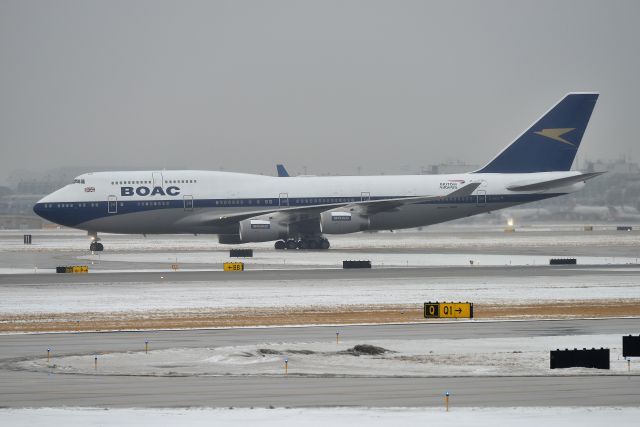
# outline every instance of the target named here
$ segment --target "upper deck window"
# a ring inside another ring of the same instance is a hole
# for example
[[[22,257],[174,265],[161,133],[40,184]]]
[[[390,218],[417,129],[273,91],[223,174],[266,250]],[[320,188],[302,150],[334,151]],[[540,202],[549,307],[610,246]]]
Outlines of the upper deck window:
[[[79,184],[85,184],[85,180],[83,179],[75,178],[73,182]]]

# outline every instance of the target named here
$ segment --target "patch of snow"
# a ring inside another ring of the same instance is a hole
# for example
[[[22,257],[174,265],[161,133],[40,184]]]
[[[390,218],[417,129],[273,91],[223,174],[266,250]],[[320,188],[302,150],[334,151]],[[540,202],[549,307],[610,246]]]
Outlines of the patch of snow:
[[[455,396],[451,397],[450,411],[446,412],[443,408],[320,408],[268,409],[264,408],[250,409],[246,408],[224,409],[119,409],[81,408],[0,409],[0,424],[13,426],[46,427],[53,425],[63,425],[67,427],[83,427],[88,425],[115,426],[120,427],[146,425],[160,426],[171,425],[205,426],[218,425],[243,427],[247,425],[258,425],[262,427],[297,427],[302,425],[311,427],[364,425],[371,427],[398,425],[431,425],[443,427],[513,426],[526,427],[537,427],[551,425],[561,425],[567,427],[579,427],[600,426],[613,423],[617,427],[635,426],[640,416],[640,408],[618,407],[565,407],[463,408],[455,407]]]
[[[205,348],[176,348],[161,350],[99,354],[99,370],[94,370],[93,355],[85,355],[53,357],[49,362],[44,358],[17,362],[15,366],[23,369],[56,373],[75,373],[109,375],[284,375],[284,359],[288,359],[288,375],[347,376],[411,376],[420,377],[443,376],[491,376],[572,375],[627,375],[627,363],[621,356],[621,336],[617,334],[602,335],[548,336],[469,339],[407,339],[358,341],[356,337],[346,337],[339,343],[328,336],[326,341],[306,342],[276,342],[247,345]],[[611,349],[611,370],[579,368],[550,370],[549,365],[549,351],[559,348],[586,348],[603,347]],[[388,350],[380,355],[354,355],[347,350],[359,344],[368,344]],[[633,366],[632,373],[637,375],[637,367]]]
[[[296,280],[243,280],[183,282],[173,281],[171,274],[158,274],[157,282],[99,282],[28,285],[10,284],[10,276],[5,277],[5,283],[0,288],[0,314],[11,315],[42,313],[128,312],[137,313],[155,311],[183,311],[195,312],[216,309],[270,308],[279,309],[309,307],[341,307],[384,304],[417,306],[426,301],[470,301],[476,303],[520,304],[563,301],[568,302],[614,299],[640,299],[640,284],[634,275],[612,277],[605,274],[600,275],[556,277],[459,277],[360,279],[306,280],[302,283]]]
[[[342,251],[334,249],[329,251],[317,251],[312,253],[301,251],[283,251],[267,250],[256,252],[252,258],[241,260],[247,263],[247,269],[254,265],[265,266],[277,266],[289,268],[294,266],[317,267],[342,267],[342,260],[362,259],[371,261],[373,267],[389,267],[460,266],[480,265],[487,266],[513,266],[548,265],[552,255],[511,255],[489,254],[394,253],[368,252],[364,249],[356,253]],[[218,251],[199,252],[195,251],[189,253],[151,252],[105,253],[99,255],[101,262],[140,263],[163,263],[168,266],[172,264],[206,264],[222,266],[223,262],[231,261],[227,253]],[[625,257],[608,257],[582,256],[577,258],[578,263],[582,265],[631,264],[637,263],[637,258]],[[87,261],[95,260],[98,255],[83,255],[76,258],[80,260]]]

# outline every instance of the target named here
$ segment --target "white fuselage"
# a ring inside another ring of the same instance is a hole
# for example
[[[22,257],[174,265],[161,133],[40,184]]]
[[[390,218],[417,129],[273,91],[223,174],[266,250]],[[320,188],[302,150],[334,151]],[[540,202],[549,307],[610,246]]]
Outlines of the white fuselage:
[[[237,232],[237,224],[219,224],[215,219],[243,212],[269,212],[275,209],[336,204],[372,200],[418,196],[444,196],[471,182],[481,183],[471,196],[405,205],[395,210],[373,214],[369,220],[369,229],[376,230],[410,228],[442,222],[573,192],[583,187],[583,182],[549,190],[522,192],[511,191],[507,187],[579,175],[577,171],[512,174],[496,173],[475,173],[444,175],[292,177],[284,178],[238,173],[184,170],[155,172],[149,171],[101,172],[80,175],[74,182],[40,200],[34,209],[40,215],[56,223],[93,232],[104,232],[140,234],[155,233],[204,233],[221,234]]]

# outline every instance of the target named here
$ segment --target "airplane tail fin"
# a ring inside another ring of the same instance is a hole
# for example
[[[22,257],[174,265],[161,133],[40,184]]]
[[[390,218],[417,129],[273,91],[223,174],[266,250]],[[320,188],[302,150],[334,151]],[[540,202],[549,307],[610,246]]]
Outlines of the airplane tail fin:
[[[566,96],[485,166],[475,173],[523,173],[557,171],[566,171],[570,170],[598,97],[598,93],[571,93]]]
[[[285,169],[284,165],[280,164],[277,164],[277,169],[278,177],[288,177],[290,176],[286,169]]]

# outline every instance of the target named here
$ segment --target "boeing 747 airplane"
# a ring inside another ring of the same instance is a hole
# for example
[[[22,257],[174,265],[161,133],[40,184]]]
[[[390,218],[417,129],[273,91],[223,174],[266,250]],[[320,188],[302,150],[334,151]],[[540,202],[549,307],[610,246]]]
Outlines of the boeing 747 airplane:
[[[250,174],[194,170],[97,172],[80,175],[71,183],[38,201],[33,210],[45,219],[61,225],[86,230],[92,239],[90,250],[104,250],[97,233],[159,234],[200,233],[217,234],[220,243],[230,244],[275,241],[275,249],[328,249],[330,245],[326,236],[370,230],[402,229],[429,225],[576,192],[599,173],[582,173],[570,170],[598,97],[597,93],[572,93],[567,95],[486,165],[475,172],[444,175],[292,177],[286,179]]]

